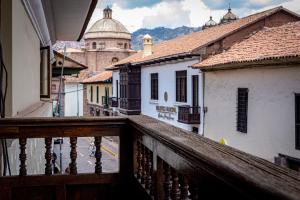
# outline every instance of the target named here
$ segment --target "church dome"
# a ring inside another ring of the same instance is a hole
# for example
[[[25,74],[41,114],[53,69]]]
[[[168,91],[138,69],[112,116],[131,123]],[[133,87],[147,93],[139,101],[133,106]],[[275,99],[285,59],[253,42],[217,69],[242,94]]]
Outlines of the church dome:
[[[239,18],[234,14],[232,13],[230,5],[229,6],[228,11],[223,17],[221,20],[220,24],[221,22],[221,24],[226,23],[237,20]]]
[[[85,39],[100,38],[114,38],[127,39],[131,39],[131,35],[124,25],[118,21],[112,18],[112,11],[110,8],[106,8],[103,12],[103,18],[94,23],[92,26],[85,35]]]
[[[209,28],[217,25],[217,24],[212,18],[212,16],[210,16],[210,20],[205,23],[205,25],[201,28],[204,29]]]

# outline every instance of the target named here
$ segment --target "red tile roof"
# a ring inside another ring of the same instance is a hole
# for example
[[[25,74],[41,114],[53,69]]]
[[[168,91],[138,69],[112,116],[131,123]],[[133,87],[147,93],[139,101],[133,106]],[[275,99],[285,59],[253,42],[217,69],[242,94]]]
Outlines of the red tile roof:
[[[98,74],[86,79],[81,82],[83,83],[98,83],[106,81],[110,79],[111,77],[112,79],[112,71],[106,71],[102,72]]]
[[[192,54],[196,50],[202,47],[204,47],[221,39],[235,32],[256,22],[269,16],[282,10],[291,13],[296,16],[297,15],[282,7],[278,7],[258,13],[248,16],[227,24],[220,25],[198,32],[196,32],[170,40],[162,42],[152,47],[153,54],[147,57],[143,57],[143,51],[139,51],[139,52],[122,60],[107,68],[108,69],[112,69],[117,68],[117,66],[129,63],[138,63],[148,61],[180,54]]]
[[[213,56],[201,62],[194,65],[193,67],[196,67],[204,69],[211,69],[219,66],[226,65],[226,67],[230,67],[230,64],[237,64],[255,62],[266,60],[275,60],[294,57],[298,57],[300,60],[300,22],[292,22],[287,24],[286,24],[279,27],[265,28],[255,34],[247,39],[240,42],[234,45],[227,51]]]

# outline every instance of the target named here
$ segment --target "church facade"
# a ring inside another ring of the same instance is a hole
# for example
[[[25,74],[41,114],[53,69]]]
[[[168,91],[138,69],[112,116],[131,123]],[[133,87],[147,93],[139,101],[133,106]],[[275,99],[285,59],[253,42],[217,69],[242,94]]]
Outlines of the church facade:
[[[131,36],[130,32],[126,29],[124,25],[118,21],[112,18],[112,9],[107,7],[103,11],[103,18],[94,23],[89,30],[85,33],[84,38],[85,44],[80,51],[76,51],[68,52],[68,56],[81,63],[88,66],[88,71],[93,75],[98,73],[104,71],[104,67],[106,67],[135,53],[135,51],[131,49]]]

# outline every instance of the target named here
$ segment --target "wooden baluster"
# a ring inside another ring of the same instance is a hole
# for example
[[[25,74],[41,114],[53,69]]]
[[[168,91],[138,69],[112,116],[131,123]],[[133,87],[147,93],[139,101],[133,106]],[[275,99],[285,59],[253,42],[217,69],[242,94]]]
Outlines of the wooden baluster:
[[[77,156],[76,147],[77,141],[77,137],[70,137],[70,148],[71,146],[70,157],[71,161],[69,165],[70,174],[75,175],[77,174],[77,166],[76,162]]]
[[[167,163],[163,163],[164,173],[164,199],[167,200],[171,200],[171,192],[172,184],[171,180],[170,167]]]
[[[171,170],[172,176],[172,187],[171,194],[172,200],[179,200],[180,198],[179,180],[178,175],[175,169],[172,168]]]
[[[150,191],[152,181],[151,166],[152,168],[151,157],[150,159],[151,154],[150,150],[147,148],[145,148],[146,165],[145,168],[146,173],[145,182],[145,189]]]
[[[26,162],[26,146],[27,138],[19,138],[20,152],[19,157],[20,161],[20,165],[19,174],[21,176],[25,176],[27,175]]]
[[[102,137],[95,137],[94,140],[95,138],[94,143],[96,148],[95,155],[96,160],[95,167],[95,172],[96,174],[100,174],[102,173],[102,169],[101,156],[102,158],[101,147]]]
[[[140,182],[141,181],[142,175],[142,156],[141,149],[141,145],[140,141],[137,141],[137,165],[138,163],[137,170],[137,178]]]
[[[189,195],[188,197],[189,193],[189,187],[187,179],[183,176],[181,177],[180,192],[181,196],[180,199],[183,200],[189,200]]]
[[[192,185],[190,191],[191,192],[190,197],[191,200],[198,200],[199,199],[198,196],[198,187],[196,185]]]
[[[51,161],[52,157],[51,153],[52,139],[51,137],[47,137],[46,139],[45,137],[45,149],[46,147],[45,158],[46,162],[45,167],[45,174],[47,175],[51,175],[52,173],[52,168]]]
[[[141,180],[141,184],[145,184],[146,174],[146,168],[145,170],[146,162],[145,147],[142,143],[141,145],[142,165]]]
[[[154,194],[155,190],[155,180],[156,182],[154,174],[153,170],[154,172],[154,168],[153,164],[154,166],[153,157],[153,152],[149,151],[149,155],[150,169],[149,168],[150,176],[150,195],[152,196],[156,195]]]

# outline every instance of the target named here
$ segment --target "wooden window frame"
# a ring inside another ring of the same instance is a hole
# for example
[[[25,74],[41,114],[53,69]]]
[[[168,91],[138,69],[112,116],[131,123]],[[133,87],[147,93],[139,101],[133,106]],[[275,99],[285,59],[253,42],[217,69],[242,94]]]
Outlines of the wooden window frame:
[[[151,100],[158,100],[158,88],[159,90],[158,81],[158,73],[151,73],[150,76],[151,81],[150,82],[150,88],[151,96]]]
[[[41,47],[40,50],[41,55],[40,64],[40,98],[50,98],[51,94],[51,78],[50,73],[51,73],[50,56],[50,46],[45,46],[47,47]],[[43,51],[46,51],[47,61],[47,66],[44,66],[46,67],[47,79],[46,83],[42,81],[43,72],[42,68],[45,67],[41,65],[43,65],[43,57],[42,55]],[[47,90],[45,94],[41,94],[43,93],[42,88],[43,88],[43,84],[47,84]]]
[[[295,149],[300,150],[300,93],[295,93]]]
[[[98,105],[99,101],[99,86],[97,86],[96,89],[96,102]]]
[[[237,131],[243,133],[247,133],[248,119],[248,97],[249,89],[247,88],[238,88],[237,95]]]
[[[176,71],[176,102],[180,102],[185,103],[187,102],[187,70],[183,70],[181,71]]]
[[[93,86],[90,86],[90,101],[92,104],[93,100]]]

